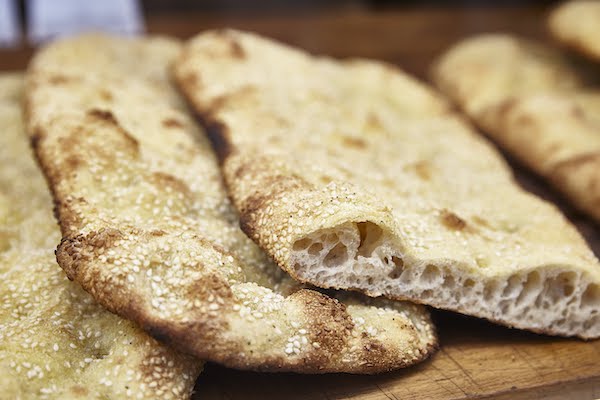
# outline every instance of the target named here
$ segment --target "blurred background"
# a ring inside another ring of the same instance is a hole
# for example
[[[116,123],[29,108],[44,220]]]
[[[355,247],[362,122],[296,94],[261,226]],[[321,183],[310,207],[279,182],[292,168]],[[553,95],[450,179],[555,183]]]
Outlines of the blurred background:
[[[333,0],[259,0],[255,1],[241,0],[114,0],[92,1],[70,0],[0,0],[0,71],[25,68],[35,46],[53,37],[83,31],[100,30],[125,34],[145,33],[164,34],[187,38],[204,29],[230,27],[255,31],[314,52],[340,57],[356,56],[378,58],[398,64],[421,78],[426,77],[426,69],[432,58],[456,40],[473,33],[488,31],[510,31],[533,37],[545,36],[545,28],[542,21],[553,1],[479,1],[473,0],[451,1]]]

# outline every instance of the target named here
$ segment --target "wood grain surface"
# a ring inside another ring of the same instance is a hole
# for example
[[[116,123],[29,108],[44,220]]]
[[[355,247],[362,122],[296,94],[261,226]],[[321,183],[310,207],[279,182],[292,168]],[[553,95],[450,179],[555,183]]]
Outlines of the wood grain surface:
[[[209,363],[197,383],[194,399],[326,399],[359,399],[363,400],[394,399],[453,399],[484,398],[504,400],[513,399],[600,399],[600,342],[548,337],[505,328],[480,320],[442,311],[433,311],[441,339],[441,350],[426,363],[401,371],[377,376],[265,374],[229,370]],[[528,5],[451,7],[439,2],[424,6],[417,3],[399,6],[388,3],[376,5],[353,2],[349,5],[322,9],[301,8],[288,12],[278,7],[277,12],[238,12],[225,8],[207,13],[195,11],[147,16],[148,32],[169,34],[186,38],[204,29],[220,27],[231,27],[256,31],[315,52],[340,57],[358,56],[376,58],[395,63],[422,79],[426,79],[428,66],[439,53],[460,38],[479,32],[506,31],[549,41],[543,22],[550,4]],[[519,181],[525,188],[557,204],[582,232],[596,253],[600,255],[600,228],[567,204],[543,182],[509,159]],[[33,51],[29,47],[13,50],[0,50],[0,70],[24,69]]]

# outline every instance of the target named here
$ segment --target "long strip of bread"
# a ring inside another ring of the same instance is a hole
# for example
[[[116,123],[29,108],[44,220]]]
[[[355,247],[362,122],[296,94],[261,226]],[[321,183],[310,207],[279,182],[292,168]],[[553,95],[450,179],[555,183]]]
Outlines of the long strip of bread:
[[[226,197],[216,159],[209,144],[169,82],[166,69],[180,47],[175,42],[156,39],[127,40],[120,38],[86,36],[55,43],[37,55],[29,68],[27,108],[35,151],[52,189],[63,236],[57,255],[60,266],[106,307],[138,323],[153,336],[197,356],[237,368],[271,371],[376,373],[406,366],[424,359],[433,351],[437,341],[426,308],[412,304],[340,295],[338,299],[301,287],[269,260],[240,230],[238,218]]]
[[[471,38],[457,44],[442,56],[433,68],[433,77],[437,85],[483,128],[486,133],[527,166],[548,180],[575,205],[600,222],[600,89],[593,87],[593,77],[557,50],[539,43],[503,34],[493,34]]]
[[[600,265],[584,240],[555,207],[519,189],[501,156],[459,117],[452,113],[439,95],[397,69],[379,62],[360,60],[337,61],[316,57],[252,34],[235,31],[209,31],[189,41],[173,69],[180,86],[203,119],[220,158],[228,190],[241,215],[242,228],[293,277],[318,286],[359,290],[370,295],[410,300],[493,320],[507,325],[557,335],[575,335],[585,338],[600,337]]]
[[[52,214],[52,201],[43,178],[31,155],[21,118],[22,76],[18,74],[1,74],[0,80],[0,207],[0,397],[4,399],[189,399],[202,363],[161,344],[133,324],[111,313],[99,305],[76,283],[70,282],[56,262],[54,249],[61,235]]]
[[[549,29],[554,38],[563,44],[587,57],[600,63],[600,1],[596,0],[573,0],[567,1],[554,8],[550,14],[548,20]]]

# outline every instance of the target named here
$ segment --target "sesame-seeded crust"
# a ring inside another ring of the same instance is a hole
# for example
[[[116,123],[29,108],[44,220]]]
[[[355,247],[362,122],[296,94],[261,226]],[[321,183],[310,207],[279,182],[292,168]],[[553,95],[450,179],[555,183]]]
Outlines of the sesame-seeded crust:
[[[547,21],[550,32],[555,39],[566,46],[600,63],[600,1],[594,0],[576,0],[574,1],[567,1],[554,8],[550,14]]]
[[[308,54],[252,34],[235,31],[209,31],[189,40],[174,66],[175,79],[204,122],[219,156],[228,191],[241,216],[242,229],[296,279],[319,286],[359,290],[369,295],[405,299],[486,318],[510,326],[558,335],[576,335],[587,338],[600,336],[600,270],[598,262],[574,227],[551,205],[520,190],[499,154],[460,118],[451,112],[444,100],[428,88],[393,67],[376,61],[357,60],[337,61]]]
[[[18,74],[1,74],[0,80],[0,238],[0,397],[6,399],[189,399],[202,363],[159,343],[132,323],[113,314],[97,304],[78,284],[70,281],[56,263],[54,249],[61,235],[52,214],[51,198],[43,178],[32,157],[21,121],[21,98],[22,76]]]
[[[580,209],[600,221],[600,105],[600,91],[595,78],[579,65],[572,64],[569,59],[558,51],[542,44],[507,35],[495,34],[471,38],[457,44],[440,58],[433,70],[433,77],[437,85],[454,100],[498,143],[532,169],[550,182]]]
[[[339,300],[302,287],[281,270],[239,229],[239,220],[228,201],[213,151],[167,79],[167,67],[179,49],[179,44],[161,39],[132,40],[88,36],[54,43],[36,55],[29,68],[27,107],[33,146],[53,193],[63,237],[56,254],[60,265],[105,307],[139,324],[154,337],[197,356],[236,368],[268,371],[377,373],[410,365],[426,358],[436,347],[436,338],[426,308],[410,304],[354,297]]]

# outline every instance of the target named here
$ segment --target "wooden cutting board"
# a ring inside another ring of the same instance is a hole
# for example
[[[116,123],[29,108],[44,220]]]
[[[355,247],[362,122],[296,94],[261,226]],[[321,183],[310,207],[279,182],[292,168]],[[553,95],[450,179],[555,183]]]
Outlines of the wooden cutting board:
[[[511,399],[600,399],[600,341],[584,342],[577,340],[550,338],[500,327],[475,319],[440,312],[435,314],[441,336],[441,349],[432,359],[418,366],[401,371],[378,376],[325,375],[321,376],[308,376],[288,374],[261,374],[228,370],[214,365],[208,365],[198,382],[195,399],[349,399],[374,400],[426,399],[435,400],[485,398],[506,400]]]

